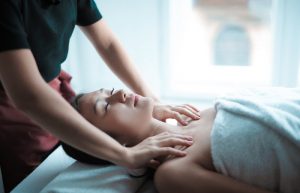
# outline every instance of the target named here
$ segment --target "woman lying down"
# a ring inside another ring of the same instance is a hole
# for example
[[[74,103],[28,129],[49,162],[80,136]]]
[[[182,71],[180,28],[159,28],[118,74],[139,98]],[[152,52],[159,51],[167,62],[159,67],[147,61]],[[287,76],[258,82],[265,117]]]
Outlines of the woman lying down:
[[[178,158],[167,157],[163,158],[158,158],[162,163],[157,169],[154,176],[154,182],[157,189],[160,193],[191,193],[195,192],[214,193],[220,192],[225,193],[261,193],[272,192],[293,193],[300,192],[300,90],[292,89],[275,88],[268,92],[259,92],[220,98],[216,100],[214,107],[201,111],[201,119],[191,122],[186,126],[175,126],[157,120],[152,117],[153,100],[120,90],[101,90],[78,96],[74,103],[77,109],[85,118],[121,143],[127,146],[133,146],[146,138],[157,134],[168,135],[169,130],[175,130],[179,133],[187,134],[193,137],[193,144],[188,147],[177,147],[186,149],[186,156]],[[74,157],[82,161],[93,163],[100,163],[104,161],[95,159],[65,144],[64,148]]]

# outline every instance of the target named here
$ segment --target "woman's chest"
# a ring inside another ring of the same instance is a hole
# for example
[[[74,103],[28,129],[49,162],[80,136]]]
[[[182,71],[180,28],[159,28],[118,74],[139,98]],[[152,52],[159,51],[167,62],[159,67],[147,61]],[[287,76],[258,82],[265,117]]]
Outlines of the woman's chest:
[[[211,138],[210,136],[216,114],[215,110],[211,108],[203,112],[200,120],[194,123],[195,125],[194,129],[190,131],[194,141],[193,145],[186,149],[187,155],[187,159],[189,159],[194,162],[208,169],[214,170],[213,163],[212,165],[211,146]]]

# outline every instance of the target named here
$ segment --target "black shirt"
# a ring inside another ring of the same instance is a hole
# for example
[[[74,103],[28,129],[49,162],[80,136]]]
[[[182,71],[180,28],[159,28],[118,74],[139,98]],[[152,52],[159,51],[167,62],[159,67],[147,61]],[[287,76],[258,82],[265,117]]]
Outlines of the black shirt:
[[[65,60],[67,56],[70,38],[76,24],[82,26],[90,25],[101,19],[102,17],[94,1],[95,0],[63,0],[57,5],[51,3],[51,0],[0,0],[0,52],[9,50],[25,48],[31,49],[37,63],[40,72],[43,78],[47,81],[54,79],[59,73],[61,69],[61,63]]]

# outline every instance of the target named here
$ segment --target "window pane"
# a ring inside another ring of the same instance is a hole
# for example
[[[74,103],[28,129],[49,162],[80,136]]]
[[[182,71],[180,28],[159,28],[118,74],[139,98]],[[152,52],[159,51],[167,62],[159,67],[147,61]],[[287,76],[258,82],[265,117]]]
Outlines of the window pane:
[[[170,21],[169,40],[170,44],[169,51],[169,60],[170,62],[166,76],[168,76],[168,83],[166,91],[166,95],[173,95],[175,92],[177,97],[180,93],[199,94],[207,93],[209,97],[235,87],[256,86],[267,86],[271,85],[272,77],[272,36],[270,23],[270,13],[272,0],[172,0],[170,3]]]

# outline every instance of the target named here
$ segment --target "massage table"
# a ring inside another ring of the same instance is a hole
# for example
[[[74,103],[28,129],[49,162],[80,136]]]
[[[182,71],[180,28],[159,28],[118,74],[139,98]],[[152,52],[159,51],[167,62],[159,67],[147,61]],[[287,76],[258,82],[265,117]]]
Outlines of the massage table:
[[[66,193],[70,192],[83,193],[92,193],[96,192],[107,193],[156,193],[150,174],[142,177],[132,177],[126,168],[114,165],[102,166],[89,165],[78,162],[67,155],[60,145],[56,150],[51,153],[46,160],[41,163],[35,170],[13,189],[11,193],[39,193],[37,192],[46,193]],[[0,175],[0,193],[3,193],[2,179]]]

